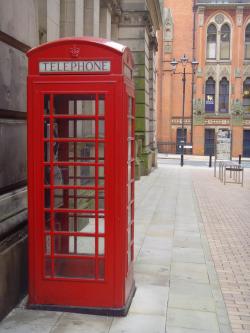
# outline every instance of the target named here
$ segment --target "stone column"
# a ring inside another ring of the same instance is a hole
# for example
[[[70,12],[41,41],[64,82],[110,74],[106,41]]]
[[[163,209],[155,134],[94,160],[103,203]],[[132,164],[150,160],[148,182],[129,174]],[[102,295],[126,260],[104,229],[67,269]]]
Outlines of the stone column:
[[[89,36],[93,36],[98,37],[99,35],[99,28],[100,8],[100,0],[85,0],[84,3],[84,35]]]
[[[75,35],[75,21],[76,5],[75,0],[61,0],[60,3],[60,36],[63,37],[70,37]]]
[[[47,0],[47,41],[52,41],[59,38],[60,36],[60,0]]]
[[[111,8],[110,8],[107,6],[101,6],[100,11],[100,37],[104,38],[111,39]]]

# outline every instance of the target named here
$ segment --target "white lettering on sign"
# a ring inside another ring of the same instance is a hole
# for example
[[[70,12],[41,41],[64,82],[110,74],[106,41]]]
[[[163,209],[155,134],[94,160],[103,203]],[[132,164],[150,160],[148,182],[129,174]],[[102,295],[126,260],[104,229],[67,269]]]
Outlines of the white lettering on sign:
[[[111,68],[111,62],[107,60],[92,60],[90,61],[49,61],[39,62],[39,72],[42,73],[74,73],[72,72],[81,73],[104,72],[110,72]]]

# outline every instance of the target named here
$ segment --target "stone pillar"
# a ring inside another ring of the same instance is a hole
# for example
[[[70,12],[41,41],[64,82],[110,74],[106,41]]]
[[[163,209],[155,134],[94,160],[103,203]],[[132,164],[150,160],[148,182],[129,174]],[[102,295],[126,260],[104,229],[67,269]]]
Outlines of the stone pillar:
[[[59,38],[60,36],[60,0],[47,0],[47,41],[52,41]]]
[[[71,37],[75,35],[75,21],[76,5],[75,0],[61,0],[60,3],[60,36],[63,37]]]
[[[107,7],[101,7],[100,10],[100,37],[104,38],[111,39],[111,9]]]
[[[153,154],[152,161],[152,166],[156,166],[157,164],[157,153],[156,130],[156,77],[157,73],[156,68],[156,59],[157,41],[155,36],[151,36],[150,46],[149,59],[149,145],[151,150]]]
[[[75,36],[79,37],[83,36],[84,32],[84,0],[75,0]]]
[[[99,35],[99,28],[100,8],[100,0],[85,0],[84,3],[84,35],[89,36],[93,36],[98,37]]]

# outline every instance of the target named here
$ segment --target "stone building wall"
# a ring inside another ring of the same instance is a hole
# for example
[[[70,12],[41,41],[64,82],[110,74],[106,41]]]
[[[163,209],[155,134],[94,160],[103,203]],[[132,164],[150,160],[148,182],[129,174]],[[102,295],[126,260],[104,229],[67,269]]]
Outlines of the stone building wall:
[[[135,1],[125,0],[9,0],[0,2],[0,143],[0,259],[0,297],[2,301],[0,307],[0,319],[16,304],[27,288],[27,227],[26,148],[26,89],[27,61],[25,53],[31,48],[43,43],[63,37],[80,36],[85,35],[112,39],[129,46],[133,51],[135,58],[136,103],[137,109],[136,118],[137,148],[137,178],[150,172],[155,163],[155,104],[155,76],[151,72],[156,70],[154,66],[156,47],[155,33],[161,24],[161,14],[158,0],[141,0]]]

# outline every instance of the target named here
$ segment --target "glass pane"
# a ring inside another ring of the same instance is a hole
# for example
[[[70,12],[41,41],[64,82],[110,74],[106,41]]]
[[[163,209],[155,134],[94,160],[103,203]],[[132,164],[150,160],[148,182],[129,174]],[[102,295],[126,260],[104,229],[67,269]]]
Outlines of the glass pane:
[[[54,170],[54,185],[59,185],[63,184],[63,175],[61,167],[55,166],[53,170]],[[48,185],[49,184],[51,183],[51,170],[50,166],[45,166],[44,169],[44,184]]]
[[[55,253],[58,254],[75,254],[90,255],[94,255],[95,253],[95,238],[93,237],[88,237],[70,236],[60,235],[56,235],[54,236],[55,240],[54,243],[55,249]]]
[[[98,138],[104,138],[105,134],[105,128],[104,124],[105,126],[104,120],[99,120],[99,125],[98,125],[99,127],[99,131]]]
[[[46,95],[48,94],[44,95],[44,115],[49,115],[50,113],[50,95]]]
[[[221,41],[220,57],[222,59],[229,59],[230,57],[230,43],[226,41],[225,42]]]
[[[54,192],[54,207],[57,208],[81,209],[85,209],[90,210],[95,209],[95,191],[93,190],[88,190],[80,189],[82,190],[74,189],[69,189],[71,190],[65,189],[55,189]]]
[[[84,95],[79,95],[75,94],[77,95],[55,95],[54,98],[54,113],[57,114],[83,115],[87,115],[87,116],[91,115],[94,116],[95,114],[95,96],[94,94]]]
[[[98,254],[100,255],[104,255],[105,249],[105,242],[103,236],[102,238],[98,238]]]
[[[104,116],[105,112],[105,96],[103,95],[99,95],[99,102],[98,107],[99,111],[98,112],[100,116]]]
[[[98,209],[102,209],[101,210],[105,209],[105,202],[104,198],[105,199],[104,195],[104,191],[99,191],[98,198]]]
[[[57,213],[59,212],[55,213],[55,230],[57,231],[78,232],[91,233],[95,233],[95,218],[94,214],[70,213]]]
[[[207,51],[207,58],[210,59],[216,59],[216,43],[212,42],[209,42],[208,40]]]
[[[51,236],[49,235],[45,235],[44,244],[44,248],[45,246],[44,250],[46,255],[50,255],[51,253]]]
[[[54,137],[65,138],[86,138],[88,139],[95,138],[95,122],[94,120],[90,120],[68,119],[55,119],[54,122],[58,129],[58,136],[57,134],[56,136],[54,132]]]
[[[91,166],[75,166],[71,165],[73,166],[54,166],[54,184],[57,185],[70,185],[87,186],[91,186],[95,185],[95,167]],[[49,175],[50,167],[45,166],[45,183],[48,184],[50,183],[50,179]]]
[[[46,212],[44,214],[44,227],[46,231],[49,231],[51,228],[51,217],[50,213]]]
[[[246,43],[245,46],[245,59],[250,59],[250,43]]]
[[[105,231],[105,221],[104,217],[99,217],[98,220],[98,225],[99,231],[98,229],[99,233],[104,233]]]
[[[55,261],[55,276],[57,277],[72,278],[86,278],[91,279],[95,278],[95,260],[90,258],[88,259],[80,258],[82,259],[68,258],[56,258]]]
[[[98,182],[99,186],[104,186],[104,167],[99,167],[98,170]]]

